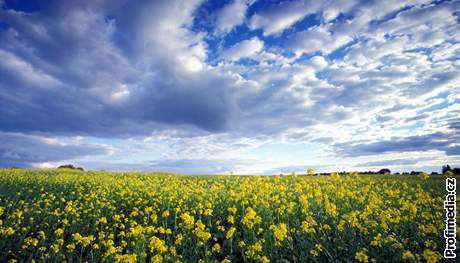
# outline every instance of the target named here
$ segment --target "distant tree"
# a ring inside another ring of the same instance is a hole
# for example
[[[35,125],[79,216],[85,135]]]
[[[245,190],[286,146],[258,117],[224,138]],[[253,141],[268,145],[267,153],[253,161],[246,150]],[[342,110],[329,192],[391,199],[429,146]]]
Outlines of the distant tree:
[[[451,167],[447,164],[446,166],[442,166],[442,174],[444,174],[448,171],[452,171]]]
[[[378,174],[390,174],[391,173],[390,169],[386,168],[384,168],[380,170],[379,169]]]
[[[79,170],[83,171],[84,169],[81,167],[76,167],[71,164],[67,164],[65,165],[61,165],[57,168],[60,169],[68,169]]]
[[[454,175],[460,175],[460,168],[454,168],[452,171]]]

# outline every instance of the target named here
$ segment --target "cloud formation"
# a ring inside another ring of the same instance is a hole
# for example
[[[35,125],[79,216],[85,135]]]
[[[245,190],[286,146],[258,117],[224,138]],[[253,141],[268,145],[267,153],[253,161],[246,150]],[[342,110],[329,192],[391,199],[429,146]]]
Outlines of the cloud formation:
[[[118,163],[129,164],[133,157],[121,154],[133,141],[162,146],[167,154],[162,155],[152,146],[140,147],[135,156],[152,156],[145,161],[177,165],[198,171],[214,159],[211,170],[218,166],[231,168],[218,160],[236,160],[244,171],[251,165],[237,156],[263,164],[267,159],[251,152],[275,142],[302,145],[321,143],[324,147],[316,152],[306,148],[299,155],[327,156],[349,167],[362,163],[379,163],[379,154],[428,153],[434,157],[458,163],[458,119],[460,95],[460,3],[456,1],[287,1],[278,2],[266,1],[140,1],[115,0],[90,2],[50,1],[33,6],[0,0],[0,133],[17,136],[8,147],[21,149],[22,141],[56,138],[60,141],[79,136],[83,138],[81,153],[75,154],[70,146],[53,148],[68,159],[99,153],[91,147],[101,147],[91,141],[102,140],[117,152]],[[34,162],[60,161],[50,155],[32,158],[34,147],[16,154],[16,162],[8,152],[0,161],[28,165]],[[177,161],[191,159],[174,149],[179,142],[186,142],[180,151],[193,156],[194,161]],[[108,156],[99,161],[118,167]],[[277,167],[304,167],[298,163],[288,163]],[[52,146],[37,142],[36,147],[48,148]],[[360,157],[375,158],[363,162]],[[167,140],[157,134],[167,134]],[[238,145],[249,141],[250,146]],[[397,155],[386,159],[398,160]],[[332,164],[325,161],[318,166]],[[418,163],[404,163],[408,167]]]
[[[388,140],[384,140],[375,142],[353,143],[339,143],[334,146],[337,147],[338,151],[350,156],[360,156],[365,155],[380,154],[388,152],[403,152],[420,151],[433,150],[444,151],[448,155],[453,155],[458,154],[458,146],[454,146],[459,139],[460,139],[459,134],[444,134],[439,132],[431,134],[402,137],[403,138],[391,138]]]
[[[234,1],[226,5],[217,11],[217,16],[216,27],[217,31],[223,33],[227,33],[231,31],[234,27],[239,25],[243,23],[245,19],[246,12],[251,2],[240,0],[234,0]]]
[[[0,132],[0,167],[9,167],[13,166],[20,167],[27,167],[42,163],[64,161],[94,155],[105,155],[109,154],[110,150],[109,148],[101,145],[96,145],[74,142],[68,143],[62,142],[54,138],[44,138],[39,136],[14,133],[6,133]]]
[[[222,53],[222,58],[233,61],[236,61],[243,58],[247,58],[251,57],[255,55],[259,52],[263,50],[264,45],[262,41],[261,41],[256,37],[254,37],[248,40],[244,40],[234,45]]]

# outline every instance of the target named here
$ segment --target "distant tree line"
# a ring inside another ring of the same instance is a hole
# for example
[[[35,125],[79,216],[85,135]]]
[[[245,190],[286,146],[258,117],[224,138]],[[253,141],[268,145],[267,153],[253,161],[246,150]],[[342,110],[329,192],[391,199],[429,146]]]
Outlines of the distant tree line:
[[[457,167],[452,169],[448,164],[446,166],[442,166],[442,174],[451,173],[453,173],[455,175],[460,175],[460,168]]]
[[[352,172],[353,173],[361,175],[378,175],[391,174],[391,170],[387,168],[383,168],[378,171],[372,171]],[[308,169],[306,175],[309,175],[313,176],[318,175],[323,175],[328,176],[333,174],[344,175],[350,174],[351,172],[341,171],[343,172],[331,173],[326,173],[328,172],[320,173],[315,173],[313,169]],[[442,166],[442,173],[440,174],[446,174],[450,173],[454,175],[460,175],[460,168],[453,168],[453,169],[448,165],[444,166]],[[403,172],[401,173],[397,172],[394,174],[401,175],[419,175],[425,172],[421,171],[412,171],[410,172]],[[439,175],[439,173],[437,172],[432,172],[431,175]],[[296,173],[292,171],[291,175],[296,175]]]
[[[61,165],[56,168],[61,169],[68,169],[79,170],[83,171],[85,170],[81,167],[77,167],[71,164],[67,164],[65,165]]]

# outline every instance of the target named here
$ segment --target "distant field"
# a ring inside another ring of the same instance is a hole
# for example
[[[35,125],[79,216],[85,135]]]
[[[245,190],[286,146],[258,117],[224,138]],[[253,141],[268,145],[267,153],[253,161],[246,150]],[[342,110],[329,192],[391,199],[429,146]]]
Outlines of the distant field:
[[[445,222],[443,206],[445,191],[445,182],[442,176],[429,178],[388,175],[360,176],[356,175],[260,177],[224,176],[201,176],[143,173],[84,172],[69,170],[42,170],[0,169],[0,262],[11,260],[25,261],[78,262],[114,261],[119,262],[304,262],[349,261],[368,262],[423,261],[436,262],[442,258],[444,247],[443,231]]]

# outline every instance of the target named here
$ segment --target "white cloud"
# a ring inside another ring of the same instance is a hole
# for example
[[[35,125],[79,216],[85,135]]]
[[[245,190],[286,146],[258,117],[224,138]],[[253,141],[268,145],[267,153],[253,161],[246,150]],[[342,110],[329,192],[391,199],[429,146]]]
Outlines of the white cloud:
[[[324,6],[322,10],[323,17],[326,23],[338,17],[340,13],[345,13],[349,12],[352,7],[356,4],[360,2],[359,1],[349,0],[335,0],[333,1],[325,1]]]
[[[444,44],[439,46],[433,49],[430,55],[431,58],[435,61],[445,60],[455,56],[460,56],[460,43],[456,43],[454,44],[450,43],[446,43]]]
[[[259,40],[256,36],[252,38],[247,40],[244,40],[234,45],[228,49],[223,51],[221,57],[225,59],[230,60],[236,61],[242,58],[245,58],[250,57],[255,55],[263,49],[264,45],[263,41]]]
[[[61,85],[60,81],[46,73],[36,68],[31,64],[12,53],[5,51],[0,49],[0,70],[6,71],[9,77],[15,76],[15,81],[23,84],[29,87],[50,88],[55,88]]]
[[[254,14],[251,18],[249,22],[249,27],[254,30],[257,29],[263,29],[264,36],[280,33],[286,29],[290,27],[303,18],[307,15],[313,13],[319,9],[321,4],[319,1],[305,1],[294,1],[284,2],[274,5],[270,6],[266,9],[258,13]]]
[[[337,35],[330,31],[324,26],[317,26],[297,33],[290,37],[287,44],[288,48],[292,50],[299,56],[304,53],[308,53],[318,51],[320,51],[324,54],[328,54],[338,48],[350,42],[353,38],[349,36],[343,35]]]
[[[245,19],[246,12],[248,8],[248,3],[243,0],[234,0],[219,10],[218,9],[217,15],[216,28],[218,32],[226,33],[231,31],[234,27],[239,25],[243,23]]]
[[[130,92],[128,86],[125,84],[121,84],[118,90],[114,91],[111,95],[110,97],[112,101],[113,102],[117,103],[118,102],[124,101],[129,98]]]
[[[310,58],[308,62],[307,63],[314,67],[317,70],[321,70],[327,67],[328,66],[328,62],[326,61],[324,57],[320,56],[315,56],[311,58]]]
[[[142,161],[157,160],[159,164],[198,167],[201,160],[212,165],[248,171],[267,164],[267,159],[250,156],[249,151],[264,144],[288,141],[294,143],[323,142],[326,146],[317,153],[335,161],[336,155],[326,147],[340,142],[345,146],[381,141],[393,136],[400,138],[421,134],[454,132],[460,82],[458,15],[454,14],[459,4],[448,2],[423,5],[423,1],[377,1],[356,5],[354,1],[290,1],[274,4],[263,10],[258,9],[248,22],[250,29],[261,29],[268,38],[266,42],[256,37],[259,32],[244,30],[237,38],[246,39],[224,50],[219,49],[223,43],[234,40],[225,35],[244,22],[250,3],[236,0],[211,15],[210,29],[195,27],[202,1],[152,2],[138,2],[125,6],[98,3],[57,10],[52,17],[44,13],[27,14],[4,9],[0,11],[10,28],[0,33],[0,102],[0,130],[17,130],[27,133],[42,132],[114,138],[140,136],[122,141],[111,158],[129,162],[129,156],[138,156]],[[321,24],[308,28],[291,28],[311,13]],[[11,151],[16,146],[12,145],[2,154],[14,161],[24,153]],[[40,140],[36,146],[64,151],[64,145],[51,145]],[[36,162],[53,164],[54,153]],[[144,141],[142,136],[165,131],[164,139],[153,135]],[[59,89],[41,89],[37,92],[28,87],[53,87],[61,84]],[[244,58],[252,58],[256,63],[233,63]],[[340,55],[328,56],[334,50],[345,46]],[[442,158],[443,152],[431,151],[427,155]],[[341,160],[344,167],[356,159]],[[24,154],[29,164],[35,157]],[[235,155],[252,162],[234,160]],[[292,168],[294,163],[277,163]],[[402,159],[390,154],[388,160]],[[234,159],[231,165],[221,161]],[[191,156],[197,159],[180,162]],[[349,15],[335,19],[342,13]],[[314,57],[300,55],[310,53]]]

